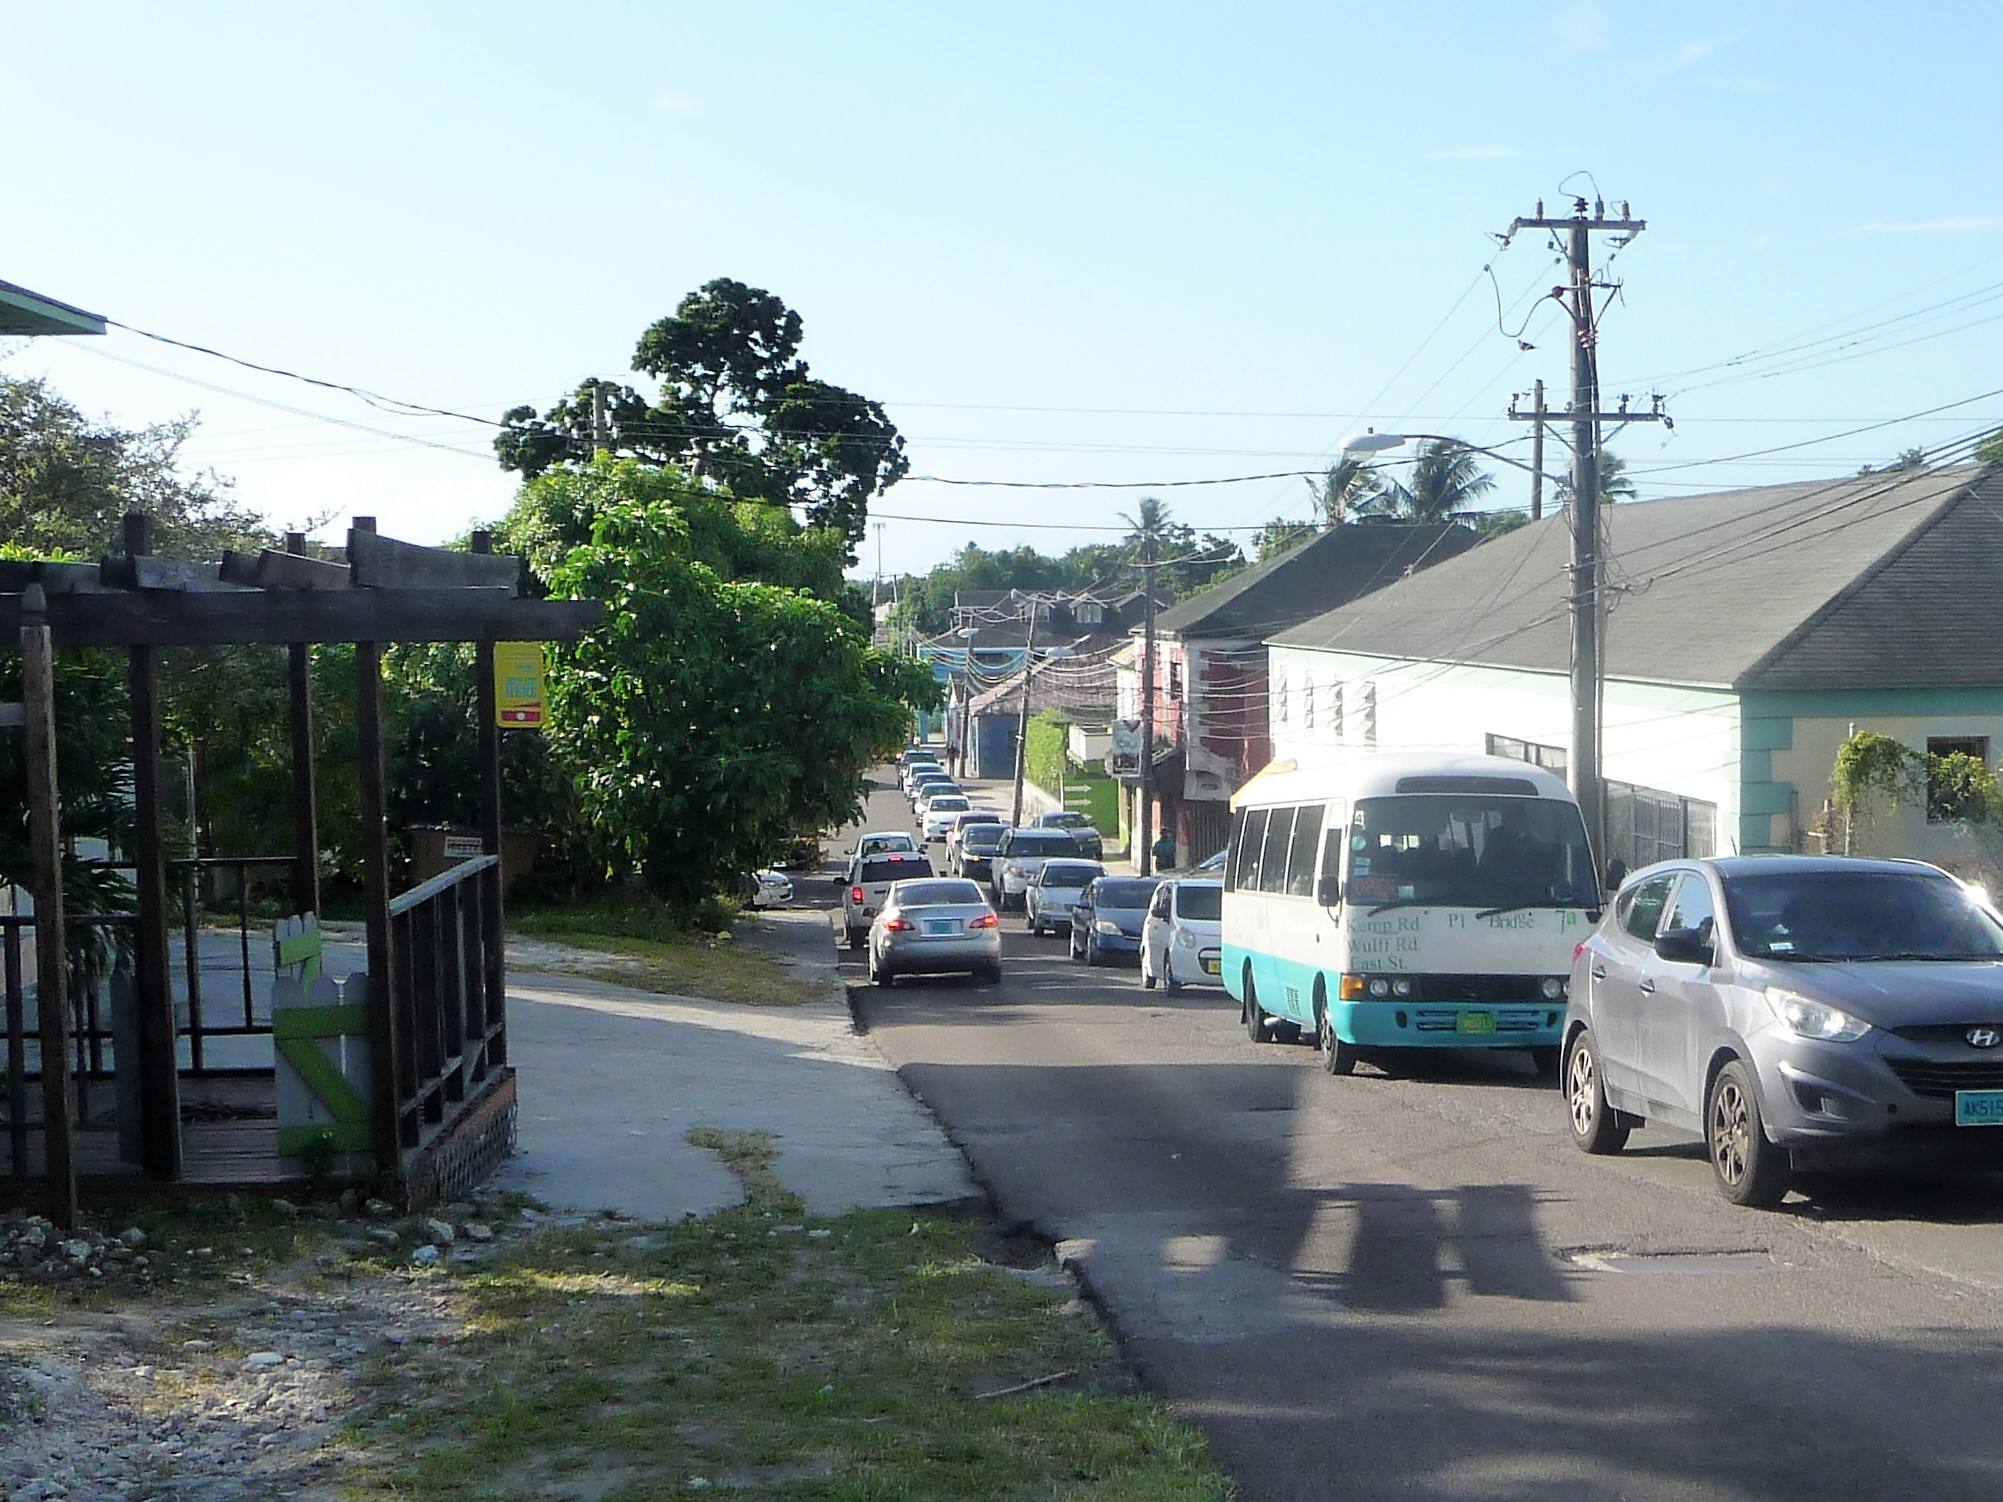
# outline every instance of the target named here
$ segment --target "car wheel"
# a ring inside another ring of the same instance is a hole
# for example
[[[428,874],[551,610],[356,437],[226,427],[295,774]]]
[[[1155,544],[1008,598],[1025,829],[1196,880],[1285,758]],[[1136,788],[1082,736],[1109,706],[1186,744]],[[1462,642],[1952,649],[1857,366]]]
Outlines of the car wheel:
[[[1571,1041],[1562,1072],[1572,1136],[1576,1146],[1589,1154],[1602,1155],[1617,1153],[1625,1146],[1630,1129],[1606,1101],[1597,1054],[1597,1040],[1589,1029],[1581,1029]]]
[[[1249,1037],[1255,1043],[1263,1044],[1270,1041],[1267,1026],[1269,1018],[1258,1002],[1255,985],[1248,969],[1245,979],[1245,995],[1241,1016]]]
[[[847,935],[847,943],[851,952],[858,952],[864,948],[867,941],[867,930],[850,930]]]
[[[883,965],[872,955],[869,968],[869,978],[872,985],[888,990],[894,986],[894,972],[888,967]]]
[[[1547,1081],[1556,1081],[1561,1071],[1562,1056],[1563,1052],[1558,1045],[1533,1047],[1529,1051],[1532,1063],[1538,1077]]]
[[[1141,975],[1141,984],[1144,989],[1153,989],[1157,982],[1149,962],[1149,951],[1143,946],[1140,965]]]
[[[1358,1051],[1354,1044],[1343,1041],[1336,1034],[1325,1006],[1318,1009],[1316,1041],[1322,1055],[1323,1066],[1328,1074],[1339,1077],[1352,1075],[1359,1060]]]
[[[1097,939],[1096,934],[1088,933],[1084,944],[1083,959],[1088,966],[1097,966],[1103,963],[1103,959]]]
[[[1766,1139],[1750,1074],[1742,1063],[1734,1059],[1719,1070],[1708,1093],[1705,1116],[1710,1157],[1720,1191],[1733,1204],[1755,1208],[1770,1208],[1779,1204],[1789,1188],[1790,1168],[1786,1151]]]
[[[1002,968],[1000,962],[989,962],[975,971],[977,982],[984,986],[992,986],[1000,984],[1002,977]]]
[[[1173,961],[1165,956],[1165,963],[1162,975],[1163,988],[1167,994],[1178,994],[1183,988],[1184,984],[1173,974]]]

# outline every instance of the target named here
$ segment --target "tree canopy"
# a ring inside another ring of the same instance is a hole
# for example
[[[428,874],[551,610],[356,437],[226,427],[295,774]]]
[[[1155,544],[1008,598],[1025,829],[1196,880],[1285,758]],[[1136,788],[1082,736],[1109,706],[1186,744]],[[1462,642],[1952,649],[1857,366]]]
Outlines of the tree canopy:
[[[1387,479],[1368,497],[1366,519],[1373,517],[1420,523],[1436,523],[1450,520],[1457,514],[1476,510],[1475,502],[1494,488],[1495,480],[1479,467],[1478,455],[1466,445],[1449,440],[1436,440],[1425,443],[1406,480]]]
[[[652,401],[630,386],[588,379],[540,416],[526,404],[507,411],[495,447],[502,467],[532,480],[559,464],[578,464],[592,452],[594,394],[601,394],[607,422],[596,438],[613,452],[647,465],[675,467],[686,479],[743,500],[801,508],[810,527],[829,529],[841,538],[850,556],[866,532],[868,504],[909,471],[904,442],[879,403],[814,376],[798,354],[803,335],[802,319],[772,292],[720,277],[684,297],[674,311],[641,333],[632,366],[658,383]]]

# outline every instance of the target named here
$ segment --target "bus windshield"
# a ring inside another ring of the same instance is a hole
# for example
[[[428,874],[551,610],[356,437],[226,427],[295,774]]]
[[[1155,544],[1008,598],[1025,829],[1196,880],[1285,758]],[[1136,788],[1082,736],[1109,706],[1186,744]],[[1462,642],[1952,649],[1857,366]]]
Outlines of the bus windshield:
[[[1524,907],[1597,907],[1599,898],[1580,814],[1573,803],[1556,799],[1487,794],[1430,794],[1358,799],[1350,827],[1346,902],[1361,907],[1434,905],[1503,910]]]

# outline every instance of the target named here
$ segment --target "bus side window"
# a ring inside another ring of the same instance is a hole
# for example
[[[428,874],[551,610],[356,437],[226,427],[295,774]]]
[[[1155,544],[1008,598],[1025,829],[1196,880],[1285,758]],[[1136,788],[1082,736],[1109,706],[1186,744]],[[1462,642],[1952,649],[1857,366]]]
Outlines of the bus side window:
[[[1321,805],[1311,805],[1300,808],[1296,816],[1289,853],[1285,891],[1289,896],[1312,897],[1315,889],[1315,866],[1326,809]]]
[[[1289,808],[1272,808],[1267,827],[1259,873],[1259,891],[1276,894],[1285,892],[1288,856],[1296,810]]]
[[[1343,819],[1333,818],[1324,834],[1320,881],[1324,890],[1332,890],[1331,884],[1339,883],[1343,872],[1343,858],[1348,832]],[[1341,910],[1339,906],[1331,906],[1331,912],[1339,919]]]
[[[1243,891],[1257,890],[1259,886],[1259,874],[1261,855],[1267,827],[1269,810],[1262,808],[1255,808],[1247,811],[1242,829],[1242,848],[1235,850],[1234,859],[1237,889]]]
[[[1234,891],[1238,889],[1237,873],[1244,847],[1244,829],[1248,812],[1240,807],[1231,811],[1224,867],[1224,891]]]

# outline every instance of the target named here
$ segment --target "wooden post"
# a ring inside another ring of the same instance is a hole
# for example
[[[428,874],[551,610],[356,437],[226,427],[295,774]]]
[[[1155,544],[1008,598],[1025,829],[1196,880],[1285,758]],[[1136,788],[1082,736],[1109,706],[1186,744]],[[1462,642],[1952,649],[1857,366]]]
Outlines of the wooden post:
[[[505,1007],[504,904],[505,872],[502,857],[502,786],[494,643],[484,639],[476,644],[477,747],[480,772],[480,822],[483,852],[497,857],[497,867],[479,879],[482,981],[485,1010],[479,1034],[490,1039],[482,1051],[483,1074],[506,1063]],[[472,550],[477,554],[493,553],[493,537],[483,528],[472,534]]]
[[[182,1168],[177,1049],[168,949],[164,843],[162,839],[160,769],[161,733],[156,646],[136,645],[128,649],[135,812],[135,884],[138,904],[134,979],[138,1010],[138,1060],[118,1059],[118,1072],[137,1067],[144,1169],[152,1179],[171,1180],[180,1177]],[[149,521],[143,514],[129,513],[123,518],[124,552],[134,560],[149,553]]]
[[[385,791],[386,771],[381,689],[381,645],[376,642],[359,642],[355,649],[358,745],[370,1030],[374,1081],[374,1107],[377,1168],[391,1174],[401,1166],[400,1038],[392,979],[396,972],[393,962]],[[375,532],[374,517],[355,517],[350,535]]]
[[[294,905],[301,913],[320,911],[315,748],[311,692],[311,645],[304,642],[289,643],[290,719],[293,773],[295,858],[292,884]],[[286,553],[303,556],[306,538],[304,532],[287,532]]]
[[[53,650],[42,586],[33,583],[23,592],[21,642],[23,660],[24,748],[28,782],[30,838],[33,859],[32,886],[36,920],[42,1114],[49,1219],[67,1231],[76,1228],[79,1210],[74,1158],[69,1046],[68,962],[63,903],[54,710]]]

